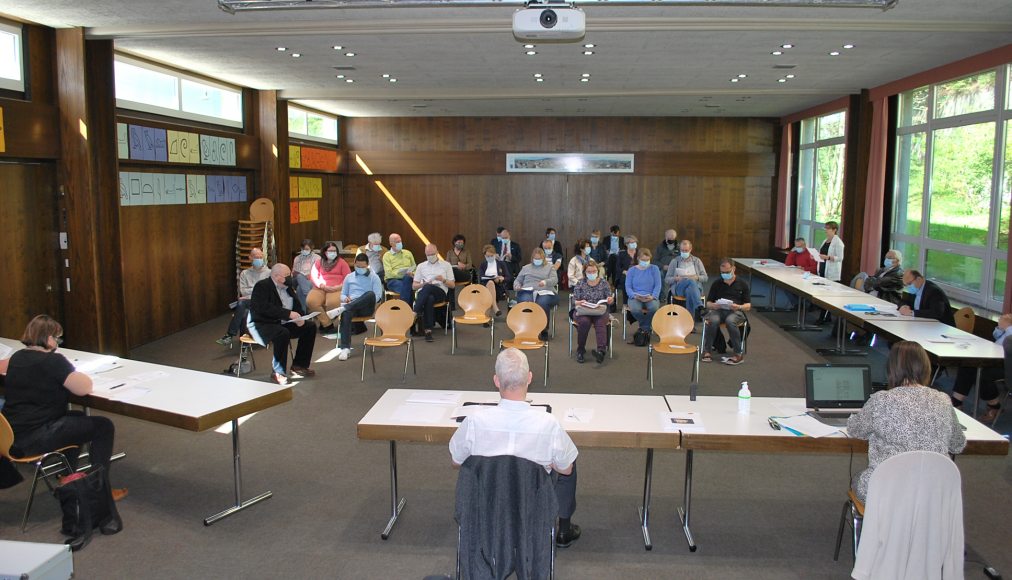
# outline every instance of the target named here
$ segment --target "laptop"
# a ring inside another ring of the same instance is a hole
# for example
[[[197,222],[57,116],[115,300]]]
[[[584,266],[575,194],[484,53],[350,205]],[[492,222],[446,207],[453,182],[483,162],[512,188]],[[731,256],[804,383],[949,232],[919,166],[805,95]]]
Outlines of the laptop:
[[[870,366],[862,364],[809,364],[805,366],[806,382],[806,403],[809,415],[827,424],[835,426],[845,426],[849,416],[860,410],[871,395],[872,390]]]

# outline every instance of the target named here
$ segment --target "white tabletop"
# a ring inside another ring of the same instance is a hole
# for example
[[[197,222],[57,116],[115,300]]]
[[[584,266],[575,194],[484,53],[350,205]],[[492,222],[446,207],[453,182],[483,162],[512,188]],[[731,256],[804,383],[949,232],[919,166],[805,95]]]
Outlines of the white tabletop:
[[[128,394],[127,400],[106,399],[98,396],[90,396],[83,399],[88,406],[115,413],[195,431],[202,431],[262,409],[290,400],[292,396],[291,387],[244,379],[222,374],[215,374],[61,348],[60,352],[78,368],[103,360],[116,361],[116,368],[97,374],[100,378],[120,379],[139,376],[154,377],[136,384],[137,391]],[[16,350],[24,347],[19,341],[0,338],[0,343]]]
[[[549,404],[553,414],[578,445],[629,448],[677,448],[680,441],[678,432],[663,431],[660,414],[668,410],[663,397],[657,396],[550,393],[529,393],[527,399],[533,404]],[[358,436],[362,439],[429,442],[434,443],[448,442],[459,424],[450,417],[456,407],[466,402],[493,403],[499,400],[498,392],[490,391],[420,391],[408,389],[389,389],[358,423]],[[456,395],[453,404],[412,403],[408,400],[418,392]]]
[[[931,319],[915,319],[904,316],[904,320],[874,320],[875,326],[897,339],[918,342],[929,353],[941,359],[951,360],[1004,361],[1004,348],[993,342]]]

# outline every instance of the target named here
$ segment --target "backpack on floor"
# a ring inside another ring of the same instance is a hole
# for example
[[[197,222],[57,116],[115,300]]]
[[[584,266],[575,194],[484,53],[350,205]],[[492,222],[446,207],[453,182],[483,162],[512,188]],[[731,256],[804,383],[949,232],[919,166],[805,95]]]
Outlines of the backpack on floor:
[[[100,467],[86,475],[78,473],[66,478],[70,480],[54,490],[63,511],[62,533],[70,537],[64,542],[77,552],[88,544],[96,528],[104,535],[112,535],[122,530],[123,525],[112,496],[112,492],[105,469]]]
[[[638,329],[635,333],[633,337],[633,344],[638,347],[646,347],[650,342],[650,333],[642,329]]]

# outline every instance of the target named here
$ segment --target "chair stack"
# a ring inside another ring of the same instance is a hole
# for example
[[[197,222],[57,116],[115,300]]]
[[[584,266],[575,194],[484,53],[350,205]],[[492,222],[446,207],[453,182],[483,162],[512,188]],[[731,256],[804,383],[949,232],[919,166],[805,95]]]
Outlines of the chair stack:
[[[252,249],[259,248],[263,251],[268,264],[273,265],[276,261],[277,254],[272,221],[237,220],[237,232],[235,248],[236,266],[236,279],[244,269],[251,267],[251,262],[249,254]]]

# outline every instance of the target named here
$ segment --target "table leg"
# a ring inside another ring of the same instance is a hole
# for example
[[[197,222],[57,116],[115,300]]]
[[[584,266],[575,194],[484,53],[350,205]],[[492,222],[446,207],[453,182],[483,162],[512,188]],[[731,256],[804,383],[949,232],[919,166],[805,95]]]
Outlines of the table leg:
[[[837,338],[837,344],[835,348],[823,349],[816,349],[817,353],[824,356],[867,356],[867,351],[859,349],[848,349],[846,346],[846,330],[847,322],[845,318],[838,316],[836,323],[838,327]]]
[[[398,497],[397,476],[397,461],[396,442],[391,440],[390,443],[390,461],[391,495],[391,516],[387,524],[381,533],[381,537],[384,541],[388,539],[397,520],[406,503],[406,499]]]
[[[807,312],[807,302],[803,297],[799,296],[798,299],[798,313],[796,325],[781,325],[782,329],[790,331],[819,331],[823,329],[818,326],[806,324]]]
[[[697,551],[697,546],[694,541],[690,528],[691,489],[692,485],[692,476],[693,450],[689,449],[686,453],[683,505],[676,509],[691,553]]]
[[[245,501],[242,500],[242,476],[239,431],[239,423],[238,419],[231,420],[232,432],[234,483],[235,504],[216,514],[204,519],[204,525],[209,526],[220,520],[269,498],[273,495],[270,490]]]
[[[980,401],[980,392],[982,376],[982,367],[977,367],[976,371],[975,390],[974,404],[973,408],[972,417],[976,420],[978,413],[978,409]]]
[[[651,491],[652,475],[653,457],[654,449],[647,449],[646,462],[644,481],[643,502],[638,510],[642,535],[645,549],[649,551],[653,549],[648,526],[650,497]]]

